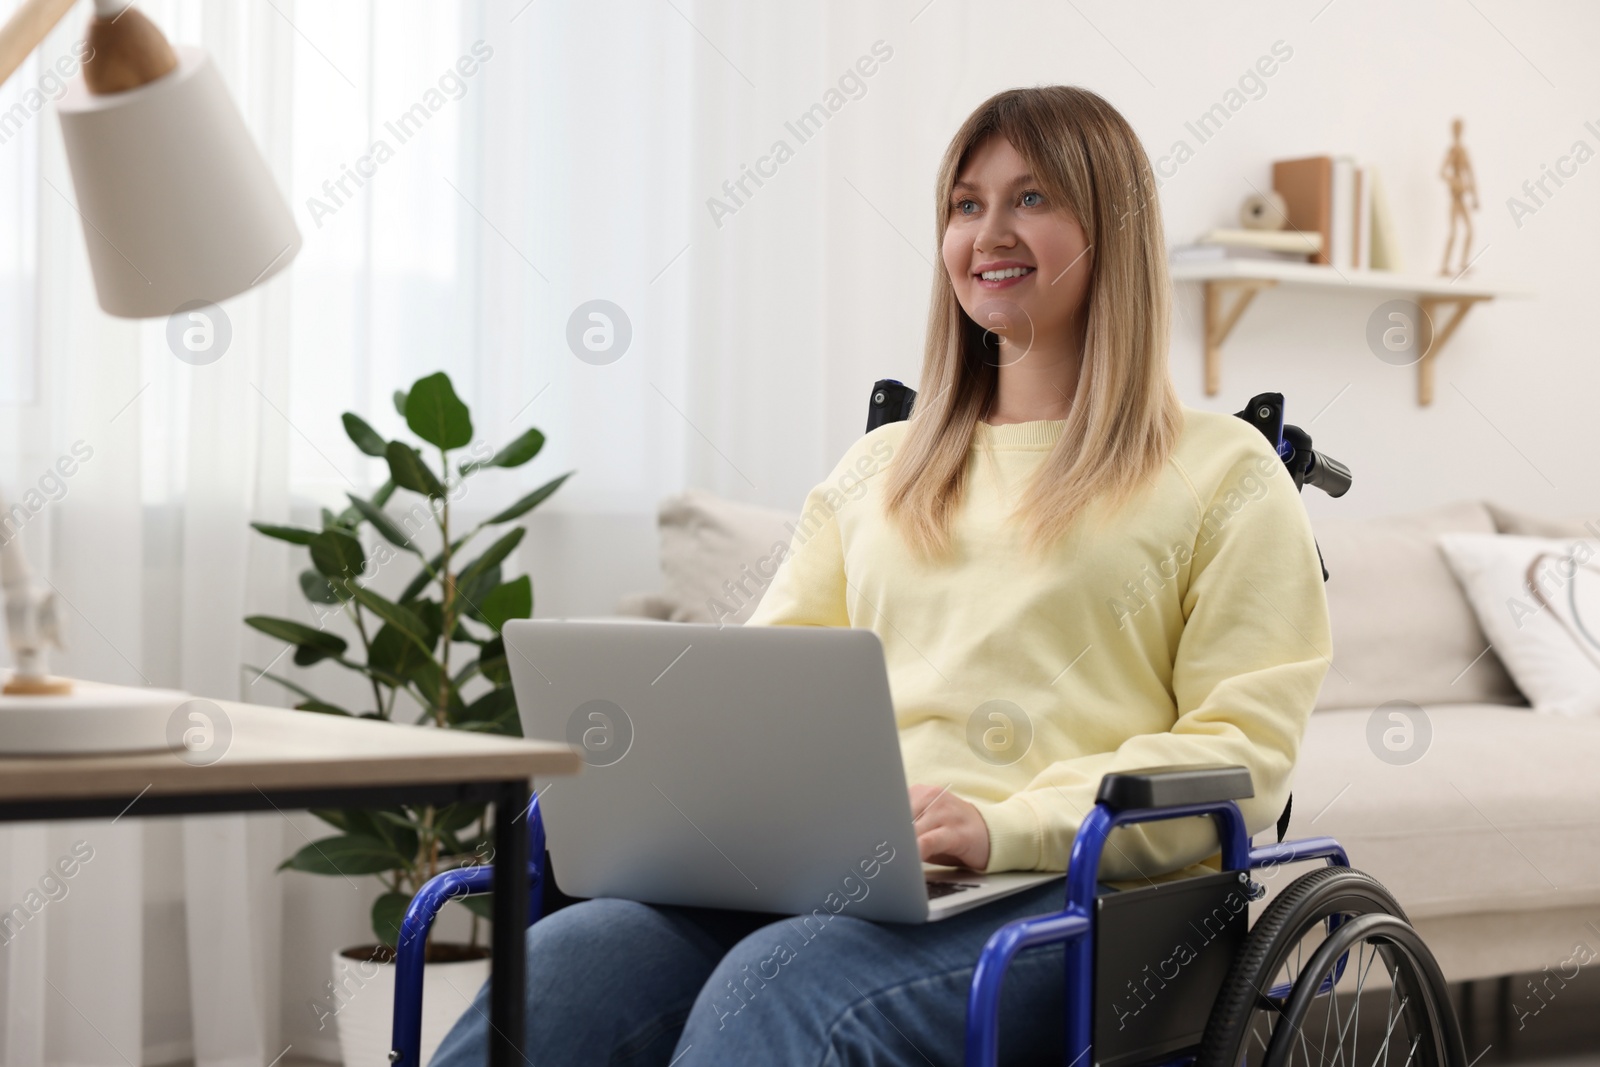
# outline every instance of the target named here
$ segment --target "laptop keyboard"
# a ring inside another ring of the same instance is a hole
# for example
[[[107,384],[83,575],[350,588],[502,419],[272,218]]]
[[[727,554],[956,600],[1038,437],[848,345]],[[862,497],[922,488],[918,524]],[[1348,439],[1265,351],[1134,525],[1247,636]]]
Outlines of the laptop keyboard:
[[[927,898],[932,900],[970,889],[980,888],[978,884],[946,881],[926,880]]]

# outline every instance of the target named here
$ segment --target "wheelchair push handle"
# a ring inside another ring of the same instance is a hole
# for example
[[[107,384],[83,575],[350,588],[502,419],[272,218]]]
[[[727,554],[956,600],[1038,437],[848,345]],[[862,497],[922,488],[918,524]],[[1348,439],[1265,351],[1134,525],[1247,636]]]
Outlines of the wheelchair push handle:
[[[1282,393],[1261,393],[1252,398],[1235,416],[1257,427],[1275,448],[1294,479],[1298,491],[1308,484],[1334,497],[1342,496],[1352,485],[1353,475],[1345,464],[1313,449],[1311,436],[1300,428],[1283,422],[1284,399]],[[870,396],[866,432],[870,432],[885,424],[909,419],[913,412],[917,391],[895,379],[880,379],[874,382]]]

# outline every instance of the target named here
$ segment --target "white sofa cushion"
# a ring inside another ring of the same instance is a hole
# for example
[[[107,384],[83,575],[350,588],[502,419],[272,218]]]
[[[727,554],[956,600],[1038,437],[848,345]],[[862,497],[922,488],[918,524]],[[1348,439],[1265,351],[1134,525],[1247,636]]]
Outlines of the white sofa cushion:
[[[1329,835],[1344,846],[1353,865],[1374,875],[1394,892],[1411,917],[1498,911],[1516,912],[1576,905],[1600,905],[1600,776],[1593,771],[1600,758],[1600,721],[1536,714],[1532,709],[1490,705],[1440,705],[1422,709],[1413,734],[1412,762],[1402,763],[1369,740],[1391,725],[1386,708],[1375,723],[1372,708],[1331,711],[1311,716],[1295,774],[1290,838]]]
[[[770,581],[759,575],[757,563],[788,550],[797,514],[732,501],[703,490],[690,489],[662,501],[658,517],[661,539],[661,566],[664,582],[662,595],[667,607],[666,620],[678,622],[745,622],[752,613]]]
[[[1376,706],[1390,700],[1407,700],[1419,704],[1525,704],[1524,700],[1489,644],[1463,591],[1438,546],[1438,535],[1445,532],[1495,533],[1495,525],[1484,503],[1466,500],[1407,515],[1382,518],[1313,520],[1313,528],[1329,574],[1327,592],[1333,639],[1333,660],[1316,703],[1316,710]]]
[[[1465,587],[1481,625],[1516,682],[1537,711],[1554,714],[1600,717],[1600,577],[1600,549],[1593,540],[1490,534],[1441,534],[1439,542],[1456,576]]]

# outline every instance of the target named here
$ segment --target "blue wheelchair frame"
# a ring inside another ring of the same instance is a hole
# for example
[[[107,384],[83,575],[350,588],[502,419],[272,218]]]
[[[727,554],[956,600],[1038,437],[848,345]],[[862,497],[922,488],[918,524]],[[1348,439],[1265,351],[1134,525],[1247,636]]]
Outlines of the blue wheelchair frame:
[[[1062,912],[1017,920],[995,930],[981,951],[969,992],[965,1049],[966,1067],[994,1067],[998,1057],[1000,994],[1005,970],[1022,949],[1064,942],[1067,998],[1065,1029],[1068,1067],[1093,1062],[1093,1011],[1095,940],[1095,906],[1100,858],[1111,831],[1122,825],[1204,815],[1213,818],[1221,843],[1222,870],[1246,872],[1262,867],[1321,858],[1334,865],[1348,866],[1348,856],[1335,839],[1323,836],[1253,847],[1237,804],[1232,800],[1148,808],[1116,808],[1104,800],[1096,804],[1079,828],[1069,855],[1066,905]],[[1321,991],[1330,990],[1344,970],[1343,958]],[[1269,992],[1274,998],[1288,994],[1289,982]],[[1167,1064],[1186,1064],[1194,1057],[1183,1054]],[[1337,915],[1328,921],[1330,932],[1342,921]]]
[[[1323,836],[1253,847],[1236,801],[1225,800],[1145,808],[1121,808],[1101,799],[1080,826],[1070,853],[1063,911],[1017,920],[995,930],[980,953],[969,991],[964,1059],[968,1067],[992,1067],[998,1062],[1000,993],[1005,971],[1018,953],[1028,948],[1064,943],[1067,997],[1065,1026],[1068,1067],[1092,1062],[1095,930],[1095,903],[1101,854],[1112,831],[1122,825],[1204,815],[1214,820],[1221,843],[1222,870],[1246,872],[1263,867],[1322,858],[1335,865],[1349,866],[1348,856],[1335,839]],[[423,1067],[419,1062],[424,957],[429,929],[442,906],[452,899],[491,891],[492,867],[485,865],[453,869],[430,879],[414,897],[403,918],[397,950],[391,1060],[400,1067]],[[546,838],[537,794],[528,806],[530,871],[529,925],[541,918]],[[1345,968],[1343,959],[1324,983],[1322,991],[1330,990]],[[1274,998],[1287,995],[1288,983],[1269,992]],[[1189,1063],[1193,1056],[1183,1055],[1167,1062],[1172,1065]],[[1343,919],[1335,915],[1327,920],[1330,933]]]

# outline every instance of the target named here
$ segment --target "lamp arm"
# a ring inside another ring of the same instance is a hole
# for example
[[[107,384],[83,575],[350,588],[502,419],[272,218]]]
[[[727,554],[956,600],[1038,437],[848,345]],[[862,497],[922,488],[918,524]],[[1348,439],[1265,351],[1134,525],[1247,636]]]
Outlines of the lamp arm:
[[[77,0],[24,0],[0,30],[0,85],[4,84],[16,70],[75,4]]]
[[[12,652],[16,681],[37,681],[47,677],[47,652],[50,645],[59,645],[59,630],[53,591],[37,579],[27,561],[20,539],[20,530],[7,530],[7,514],[4,498],[0,496],[0,589],[3,593],[7,639]]]

